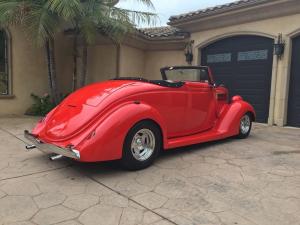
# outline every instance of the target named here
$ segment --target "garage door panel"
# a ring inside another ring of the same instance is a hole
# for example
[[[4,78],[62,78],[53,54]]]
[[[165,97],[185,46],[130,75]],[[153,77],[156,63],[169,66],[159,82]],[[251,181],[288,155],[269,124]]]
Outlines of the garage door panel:
[[[202,50],[202,65],[210,66],[215,76],[215,81],[219,84],[224,84],[229,90],[231,96],[236,95],[241,95],[246,100],[253,104],[256,111],[259,122],[267,122],[269,109],[269,105],[271,81],[273,58],[273,47],[274,41],[268,38],[256,36],[245,35],[243,36],[237,36],[219,41],[208,46]]]
[[[297,81],[293,79],[291,79],[291,88],[293,92],[293,95],[290,97],[295,98],[296,98],[300,97],[300,89],[299,85],[300,81]],[[300,77],[300,74],[299,75]]]
[[[293,39],[292,61],[291,70],[290,84],[289,93],[288,114],[288,125],[293,126],[300,127],[300,36]]]
[[[258,89],[264,89],[264,88],[266,84],[265,82],[261,81],[255,81],[247,80],[249,81],[244,81],[237,84],[236,85],[236,89],[237,89],[241,90],[246,89],[254,91]]]
[[[265,75],[267,72],[266,70],[265,73],[256,73],[258,74],[250,73],[239,73],[235,75],[233,73],[232,75],[237,78],[237,81],[243,82],[245,80],[254,80],[265,81],[265,82],[270,80],[268,79],[266,79]],[[262,72],[264,71],[259,71]]]
[[[246,100],[248,99],[252,101],[252,104],[257,104],[261,106],[263,106],[265,102],[266,101],[262,98],[259,99],[258,97],[261,95],[245,95],[242,97]]]
[[[243,93],[244,98],[246,96],[254,96],[258,97],[256,96],[261,96],[263,95],[265,91],[264,90],[260,90],[246,89],[248,90],[240,89],[236,89],[237,93]],[[262,99],[264,98],[259,98]]]

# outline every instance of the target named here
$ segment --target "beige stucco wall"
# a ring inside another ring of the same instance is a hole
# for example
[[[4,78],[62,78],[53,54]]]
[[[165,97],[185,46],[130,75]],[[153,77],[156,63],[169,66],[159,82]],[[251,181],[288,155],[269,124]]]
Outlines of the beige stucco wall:
[[[134,77],[144,76],[145,72],[145,53],[143,50],[129,46],[123,45],[121,45],[120,52],[120,76],[129,76]]]
[[[0,116],[16,114],[17,115],[21,115],[25,113],[26,109],[32,105],[33,101],[29,94],[33,93],[38,95],[42,95],[49,92],[48,83],[47,68],[45,52],[43,47],[39,47],[33,44],[24,34],[20,29],[12,27],[9,31],[11,37],[10,42],[11,77],[12,77],[12,96],[8,98],[4,98],[0,96]],[[71,42],[65,39],[64,35],[58,35],[56,43],[56,52],[58,83],[59,92],[66,93],[70,91],[70,87],[72,74],[72,67],[68,66],[72,63],[72,53],[70,48]]]
[[[111,44],[107,44],[109,45],[93,45],[88,47],[88,52],[87,79],[87,83],[92,83],[105,80],[110,79],[115,77],[117,72],[116,70],[116,66],[117,62],[116,59],[117,55],[116,46]]]
[[[72,85],[73,63],[73,42],[71,38],[67,37],[63,34],[59,34],[56,38],[55,45],[55,53],[57,72],[58,79],[57,80],[59,91],[60,93],[65,94],[70,93],[72,89]]]
[[[134,47],[126,45],[120,45],[120,59],[119,64],[120,76],[130,76],[143,77],[149,79],[160,79],[160,68],[165,66],[182,65],[186,65],[185,58],[183,50],[165,51],[161,50],[153,51],[147,51]],[[89,82],[94,82],[108,79],[112,78],[116,75],[117,65],[117,53],[115,45],[96,45],[89,48],[88,75],[91,79],[90,78]]]
[[[172,51],[168,50],[170,51],[148,51],[146,52],[145,61],[145,78],[150,79],[161,79],[160,68],[167,66],[182,65],[186,65],[185,58],[185,56],[183,50],[176,50]]]
[[[122,45],[120,51],[120,76],[139,76],[143,77],[147,79],[161,79],[160,68],[167,66],[182,65],[186,65],[185,58],[183,50],[173,50],[175,51],[167,50],[143,50],[130,46]]]
[[[271,99],[269,124],[276,124],[282,126],[286,124],[289,80],[290,73],[289,72],[291,53],[291,38],[300,31],[300,14],[294,15],[276,18],[231,26],[193,33],[191,35],[191,39],[195,41],[195,52],[213,42],[231,36],[243,34],[249,34],[260,35],[270,37],[276,40],[279,33],[282,33],[286,44],[286,49],[283,58],[277,62],[276,57],[274,57],[272,88]],[[199,64],[201,55],[195,54],[194,64]]]
[[[33,93],[41,95],[48,92],[47,80],[45,62],[45,58],[43,50],[36,47],[28,43],[31,43],[26,41],[26,39],[21,31],[17,29],[8,29],[11,36],[11,60],[12,88],[12,93],[15,97],[4,99],[0,97],[0,115],[7,114],[23,114],[25,108],[31,105],[32,101],[29,94]]]

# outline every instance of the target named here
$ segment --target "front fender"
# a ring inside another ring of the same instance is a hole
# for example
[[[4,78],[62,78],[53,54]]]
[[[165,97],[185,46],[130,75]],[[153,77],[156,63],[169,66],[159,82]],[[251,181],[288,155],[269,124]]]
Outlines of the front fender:
[[[238,96],[234,96],[232,100],[231,104],[227,105],[225,109],[226,110],[223,110],[218,121],[216,125],[216,129],[218,132],[226,134],[226,136],[234,136],[239,134],[240,118],[241,120],[242,116],[249,112],[252,113],[254,121],[255,119],[255,111],[253,107],[247,102],[242,99],[242,98]]]
[[[80,150],[81,158],[80,160],[86,162],[102,161],[113,160],[121,159],[122,155],[123,144],[125,139],[128,132],[134,125],[140,121],[145,120],[152,120],[160,126],[164,140],[165,138],[166,127],[158,111],[154,108],[149,105],[142,103],[134,103],[130,102],[125,104],[114,110],[109,112],[96,128],[92,131],[90,135],[79,144],[77,148]],[[163,143],[166,143],[165,139]]]

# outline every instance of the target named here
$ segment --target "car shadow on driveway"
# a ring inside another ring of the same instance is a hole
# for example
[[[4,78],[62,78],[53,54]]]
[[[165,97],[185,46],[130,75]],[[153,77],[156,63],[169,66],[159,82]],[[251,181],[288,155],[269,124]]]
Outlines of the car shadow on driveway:
[[[226,139],[198,144],[177,148],[166,150],[162,150],[158,156],[156,160],[152,166],[159,166],[160,161],[166,161],[171,160],[174,158],[183,157],[187,155],[204,152],[211,150],[213,148],[217,148],[227,143],[241,141],[234,138],[228,138]],[[91,175],[99,174],[103,173],[124,172],[137,172],[135,171],[129,171],[124,169],[120,163],[118,159],[113,161],[101,162],[85,163],[73,161],[73,165],[80,170]],[[68,160],[67,158],[63,160]]]

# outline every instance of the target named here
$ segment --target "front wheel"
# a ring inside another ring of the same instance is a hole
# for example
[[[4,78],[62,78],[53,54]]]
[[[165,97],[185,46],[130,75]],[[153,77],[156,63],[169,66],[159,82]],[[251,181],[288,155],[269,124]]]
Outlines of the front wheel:
[[[248,137],[251,131],[252,125],[252,118],[250,114],[251,113],[247,113],[241,118],[240,122],[239,133],[237,137],[241,139],[244,139]]]
[[[156,125],[150,121],[141,121],[131,128],[126,137],[123,148],[123,154],[121,162],[123,166],[127,169],[132,170],[138,170],[146,168],[151,165],[154,161],[160,150],[162,146],[162,136],[160,130],[157,125]]]

